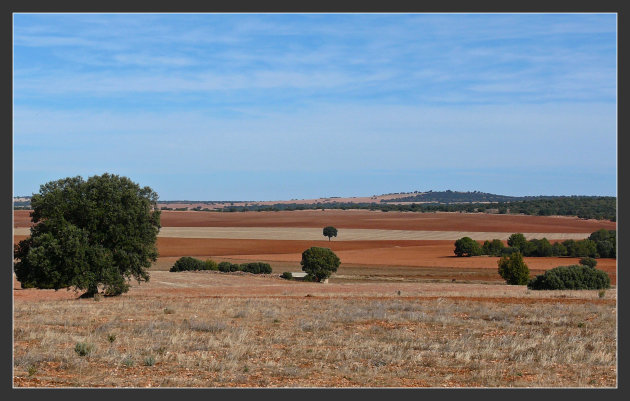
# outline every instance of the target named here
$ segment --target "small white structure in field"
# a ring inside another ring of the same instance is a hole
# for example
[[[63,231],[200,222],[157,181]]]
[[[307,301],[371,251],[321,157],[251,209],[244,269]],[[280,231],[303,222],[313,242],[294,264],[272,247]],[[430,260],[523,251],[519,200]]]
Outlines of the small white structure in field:
[[[303,280],[305,276],[306,278],[307,273],[305,272],[292,272],[292,278],[294,279]],[[320,283],[328,283],[328,278],[321,280]]]

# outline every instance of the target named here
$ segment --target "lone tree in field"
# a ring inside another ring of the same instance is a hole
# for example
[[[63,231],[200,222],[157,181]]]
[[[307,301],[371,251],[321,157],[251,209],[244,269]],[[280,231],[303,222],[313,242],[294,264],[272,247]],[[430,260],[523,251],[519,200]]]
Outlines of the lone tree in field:
[[[506,280],[507,284],[514,285],[524,285],[528,284],[529,278],[529,271],[528,266],[524,263],[522,254],[519,252],[515,252],[508,256],[503,256],[498,262],[498,272],[501,277]]]
[[[340,260],[336,254],[329,248],[316,247],[312,247],[302,252],[302,261],[301,259],[302,270],[317,281],[321,281],[328,278],[334,272],[336,272],[340,264]]]
[[[157,235],[160,228],[160,212],[157,208],[158,195],[149,187],[141,187],[128,178],[106,173],[100,176],[92,176],[86,181],[79,176],[49,182],[41,186],[39,194],[33,195],[31,202],[32,210],[31,217],[33,224],[30,236],[15,246],[15,257],[18,261],[14,266],[15,275],[23,288],[59,289],[73,287],[78,290],[85,290],[83,297],[94,296],[98,291],[98,286],[103,284],[105,295],[119,295],[129,290],[127,282],[133,277],[138,281],[149,281],[147,270],[158,255],[156,244]]]
[[[477,242],[469,237],[464,237],[455,241],[455,247],[454,251],[455,255],[459,257],[464,256],[478,256],[482,254],[482,249]]]
[[[336,237],[337,235],[337,230],[335,227],[331,226],[328,226],[323,229],[323,235],[329,238],[329,242],[331,237]]]

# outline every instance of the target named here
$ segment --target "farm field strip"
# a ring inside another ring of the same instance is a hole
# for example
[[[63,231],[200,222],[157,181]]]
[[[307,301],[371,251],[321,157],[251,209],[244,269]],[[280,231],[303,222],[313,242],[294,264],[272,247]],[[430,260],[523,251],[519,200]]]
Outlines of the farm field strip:
[[[323,236],[321,228],[279,227],[162,227],[159,234],[160,237],[182,238],[215,238],[238,239],[264,239],[287,240],[321,240]],[[475,240],[498,239],[507,240],[513,232],[487,232],[453,231],[401,230],[367,229],[340,229],[335,240],[340,241],[366,241],[389,240],[455,240],[467,236]],[[586,239],[591,233],[551,233],[532,232],[523,234],[529,239]]]
[[[323,239],[322,230],[317,228],[281,227],[161,227],[158,237],[183,238],[206,238],[249,239],[302,240],[319,240]],[[475,240],[498,239],[507,240],[512,232],[480,232],[458,231],[395,230],[373,229],[343,229],[338,232],[336,241],[367,241],[390,240],[455,240],[467,236]],[[529,239],[586,239],[591,233],[537,233],[522,233]],[[24,227],[14,228],[14,235],[29,235],[31,229]]]
[[[161,227],[158,237],[183,238],[267,239],[286,240],[319,240],[323,239],[322,230],[318,228],[280,227]],[[498,239],[506,241],[513,232],[485,232],[451,231],[399,230],[369,229],[343,229],[338,232],[336,241],[367,241],[390,240],[455,240],[467,236],[475,240]],[[561,240],[572,239],[586,239],[591,233],[566,233],[534,232],[532,233],[522,233],[529,239],[557,239]],[[30,228],[18,227],[14,229],[14,235],[30,235]]]

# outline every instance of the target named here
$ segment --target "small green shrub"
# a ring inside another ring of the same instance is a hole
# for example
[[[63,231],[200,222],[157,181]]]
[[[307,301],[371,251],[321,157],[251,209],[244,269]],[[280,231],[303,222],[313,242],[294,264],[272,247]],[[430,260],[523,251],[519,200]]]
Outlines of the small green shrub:
[[[31,364],[28,368],[28,376],[32,376],[36,374],[37,373],[37,369],[36,366],[32,365]]]
[[[134,362],[132,358],[130,357],[125,357],[122,362],[123,365],[127,367],[132,367],[134,364]]]
[[[109,334],[107,338],[110,343],[112,343],[116,340],[117,336],[114,334]]]
[[[235,264],[225,261],[218,264],[218,270],[222,272],[230,272],[239,271],[241,267],[237,264]]]
[[[524,263],[522,254],[519,251],[508,256],[503,256],[498,262],[498,271],[500,276],[505,279],[508,284],[513,285],[524,285],[528,283],[529,277],[529,271],[528,266]]]
[[[155,358],[152,356],[148,356],[144,358],[144,366],[154,366],[155,362]]]
[[[204,269],[207,270],[214,270],[214,271],[218,270],[218,263],[210,259],[209,259],[204,262]]]
[[[89,343],[85,342],[78,342],[80,343],[76,343],[74,350],[80,356],[84,356],[88,355],[92,352],[93,348],[93,345]]]
[[[547,271],[543,275],[539,275],[529,281],[527,285],[529,289],[536,290],[569,290],[592,289],[605,289],[610,288],[610,277],[604,272],[595,268],[583,265],[572,265],[570,266],[560,266]]]
[[[291,272],[284,272],[279,276],[284,279],[291,280],[293,277]]]
[[[595,268],[598,262],[593,258],[589,257],[585,257],[580,259],[579,264],[582,265],[588,266],[592,268]]]
[[[172,272],[188,271],[199,270],[204,270],[205,266],[204,262],[198,259],[191,257],[185,256],[178,259],[169,271]]]
[[[268,274],[272,272],[272,268],[268,263],[260,262],[253,262],[249,263],[244,263],[239,265],[239,270],[255,274]]]

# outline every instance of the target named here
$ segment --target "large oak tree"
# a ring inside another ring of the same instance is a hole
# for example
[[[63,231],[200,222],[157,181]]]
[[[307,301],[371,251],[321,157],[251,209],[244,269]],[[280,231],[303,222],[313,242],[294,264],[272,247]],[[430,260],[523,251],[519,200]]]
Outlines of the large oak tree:
[[[100,176],[89,177],[87,181],[78,176],[49,182],[41,186],[38,194],[33,195],[31,202],[32,210],[31,217],[33,224],[30,236],[16,245],[14,270],[17,278],[23,288],[35,288],[56,289],[73,287],[78,290],[85,290],[84,296],[94,296],[102,284],[105,295],[119,295],[129,290],[128,282],[133,277],[139,282],[149,280],[148,269],[158,256],[156,241],[160,225],[160,212],[157,208],[158,195],[149,187],[141,187],[128,178],[106,173]]]

